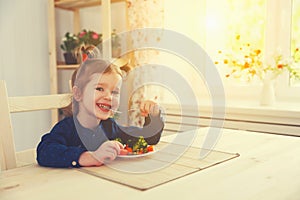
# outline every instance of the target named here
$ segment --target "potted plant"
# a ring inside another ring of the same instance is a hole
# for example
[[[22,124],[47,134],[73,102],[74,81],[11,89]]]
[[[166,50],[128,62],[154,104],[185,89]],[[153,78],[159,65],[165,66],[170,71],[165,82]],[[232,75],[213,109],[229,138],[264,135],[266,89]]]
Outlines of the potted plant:
[[[62,44],[60,46],[63,51],[65,51],[64,56],[66,64],[77,64],[77,58],[76,60],[75,50],[79,47],[80,43],[78,37],[75,35],[71,33],[67,32],[62,40]]]

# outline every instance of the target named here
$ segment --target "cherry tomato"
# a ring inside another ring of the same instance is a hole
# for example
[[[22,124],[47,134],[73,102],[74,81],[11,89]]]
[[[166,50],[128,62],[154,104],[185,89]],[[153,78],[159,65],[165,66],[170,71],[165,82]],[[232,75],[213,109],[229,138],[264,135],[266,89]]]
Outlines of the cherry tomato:
[[[148,152],[150,152],[154,150],[152,145],[149,145],[147,148]]]
[[[133,149],[127,146],[125,148],[128,152],[132,153],[133,150],[131,150]]]

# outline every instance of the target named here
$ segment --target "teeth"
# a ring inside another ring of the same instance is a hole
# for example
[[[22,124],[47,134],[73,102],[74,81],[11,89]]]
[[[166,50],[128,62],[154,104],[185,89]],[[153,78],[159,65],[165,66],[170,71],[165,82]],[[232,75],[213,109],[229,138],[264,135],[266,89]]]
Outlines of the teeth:
[[[109,110],[110,108],[111,107],[106,105],[100,104],[99,107]]]

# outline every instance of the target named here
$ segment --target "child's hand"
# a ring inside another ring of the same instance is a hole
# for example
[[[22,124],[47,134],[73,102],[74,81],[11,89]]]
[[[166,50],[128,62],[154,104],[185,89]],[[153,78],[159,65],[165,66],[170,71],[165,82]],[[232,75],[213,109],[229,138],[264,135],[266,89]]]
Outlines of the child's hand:
[[[155,101],[148,100],[141,102],[140,108],[141,114],[141,115],[145,117],[149,114],[153,116],[158,116],[159,114],[159,108],[158,104]]]
[[[123,145],[120,142],[116,141],[106,141],[94,152],[93,153],[96,159],[102,163],[103,163],[106,161],[111,161],[115,159],[118,154],[120,154],[120,149],[123,149]]]

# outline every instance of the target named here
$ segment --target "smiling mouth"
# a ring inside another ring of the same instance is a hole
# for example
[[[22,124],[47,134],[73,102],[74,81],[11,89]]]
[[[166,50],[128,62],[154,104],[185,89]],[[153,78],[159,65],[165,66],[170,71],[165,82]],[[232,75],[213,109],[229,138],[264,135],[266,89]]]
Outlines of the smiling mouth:
[[[106,104],[97,104],[97,105],[101,110],[106,112],[110,111],[111,107],[110,105]]]

